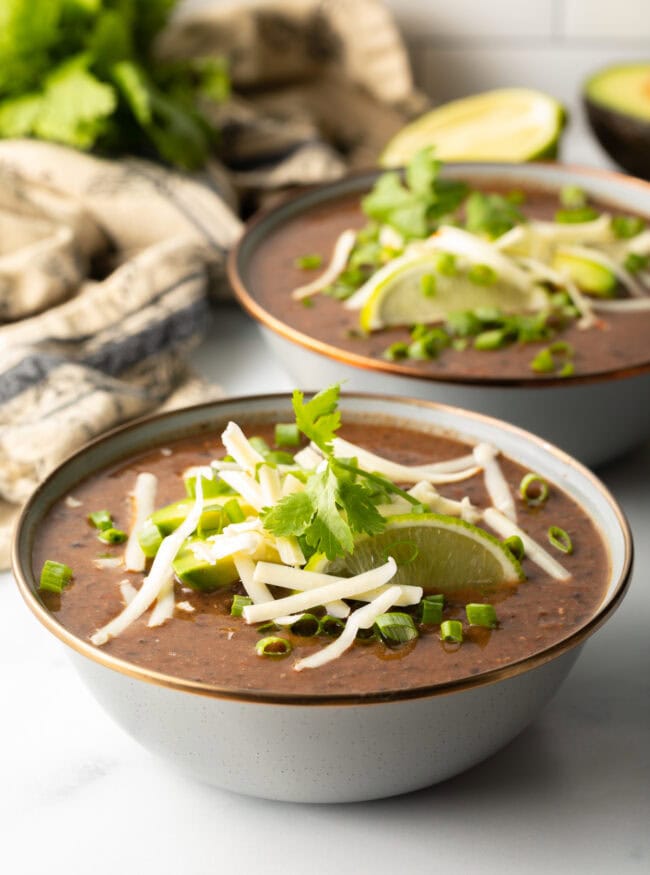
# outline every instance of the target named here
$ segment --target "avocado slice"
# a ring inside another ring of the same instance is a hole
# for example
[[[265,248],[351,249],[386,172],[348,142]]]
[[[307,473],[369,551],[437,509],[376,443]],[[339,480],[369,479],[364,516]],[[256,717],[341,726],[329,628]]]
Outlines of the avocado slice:
[[[239,579],[232,557],[225,557],[212,563],[201,557],[200,551],[196,555],[193,549],[193,545],[205,545],[201,538],[190,538],[183,546],[172,563],[174,571],[181,582],[199,591],[209,592],[228,585]]]
[[[608,268],[602,264],[571,252],[560,249],[554,255],[552,265],[554,269],[570,278],[581,291],[589,295],[602,298],[611,298],[616,296],[616,290],[618,282],[616,275]]]
[[[650,181],[650,61],[648,62],[609,66],[592,75],[584,85],[583,100],[588,118],[593,131],[605,151],[627,171]]]

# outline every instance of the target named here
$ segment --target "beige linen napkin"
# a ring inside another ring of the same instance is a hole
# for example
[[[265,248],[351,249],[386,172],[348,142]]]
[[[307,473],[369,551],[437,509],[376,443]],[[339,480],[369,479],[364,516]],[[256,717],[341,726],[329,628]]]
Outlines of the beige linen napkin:
[[[406,53],[391,18],[378,0],[260,0],[256,2],[206,5],[175,20],[160,41],[160,52],[169,55],[228,55],[236,96],[226,104],[207,108],[222,130],[220,161],[214,159],[200,176],[190,177],[135,157],[112,161],[41,141],[0,141],[0,567],[7,565],[12,524],[19,508],[46,474],[76,448],[109,428],[163,406],[182,406],[220,393],[191,374],[182,355],[204,332],[210,303],[230,296],[224,274],[225,255],[241,233],[242,200],[248,212],[271,192],[334,178],[351,165],[373,162],[384,142],[422,102],[413,91]]]

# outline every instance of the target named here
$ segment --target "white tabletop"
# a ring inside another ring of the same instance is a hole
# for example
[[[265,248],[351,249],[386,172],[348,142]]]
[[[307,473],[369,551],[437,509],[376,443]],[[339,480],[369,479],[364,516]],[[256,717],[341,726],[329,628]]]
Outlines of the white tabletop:
[[[159,875],[201,875],[205,873],[284,873],[296,867],[315,874],[403,870],[481,873],[647,873],[650,867],[650,565],[650,443],[598,472],[619,500],[631,524],[636,543],[635,569],[629,594],[612,620],[590,640],[564,686],[538,719],[504,750],[469,772],[428,790],[379,802],[336,806],[300,806],[241,797],[192,782],[149,754],[109,719],[82,685],[62,647],[27,611],[8,573],[0,579],[0,872],[9,875],[62,875],[155,872]],[[236,309],[224,308],[215,321],[211,339],[194,356],[195,365],[232,395],[292,389],[288,375],[266,352],[251,321]]]

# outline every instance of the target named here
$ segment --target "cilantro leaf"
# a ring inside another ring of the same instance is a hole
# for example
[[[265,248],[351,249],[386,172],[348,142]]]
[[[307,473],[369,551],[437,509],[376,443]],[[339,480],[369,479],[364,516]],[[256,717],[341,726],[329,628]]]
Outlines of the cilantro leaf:
[[[348,524],[353,532],[357,533],[376,534],[384,530],[385,524],[385,519],[379,512],[373,502],[373,497],[364,485],[344,480],[340,483],[339,492],[341,504],[345,509]]]
[[[0,0],[0,136],[35,136],[84,149],[98,149],[105,153],[153,155],[189,170],[204,164],[216,134],[208,119],[206,102],[225,99],[229,88],[224,62],[218,58],[163,61],[154,50],[155,38],[166,23],[177,0]]]
[[[87,68],[88,59],[82,55],[71,59],[52,71],[46,81],[41,107],[34,124],[34,133],[43,138],[82,148],[89,148],[106,127],[106,121],[116,107],[117,101],[114,89],[108,84],[100,82]]]
[[[264,508],[261,513],[262,520],[266,529],[276,535],[282,537],[299,536],[303,535],[313,519],[315,511],[311,498],[308,491],[294,493],[283,498],[271,508]]]
[[[304,394],[298,390],[293,391],[292,402],[297,425],[301,432],[318,446],[321,450],[327,454],[331,451],[331,444],[336,432],[341,423],[341,415],[337,408],[340,392],[340,384],[335,384],[318,393],[308,402],[304,404]]]
[[[465,205],[467,230],[475,234],[484,234],[491,238],[497,238],[516,225],[525,222],[525,217],[513,202],[498,194],[490,194],[474,191],[468,198]]]
[[[467,185],[458,181],[439,178],[441,163],[433,157],[433,149],[424,149],[415,154],[406,169],[404,183],[399,173],[392,171],[382,174],[377,180],[372,190],[362,201],[362,210],[373,220],[393,227],[406,238],[422,238],[434,231],[440,219],[453,214],[467,194]]]

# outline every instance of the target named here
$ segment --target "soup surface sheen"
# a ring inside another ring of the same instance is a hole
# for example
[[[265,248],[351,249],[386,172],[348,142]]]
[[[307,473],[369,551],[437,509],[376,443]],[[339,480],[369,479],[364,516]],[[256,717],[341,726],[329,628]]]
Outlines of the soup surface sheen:
[[[316,669],[295,672],[291,663],[325,645],[329,639],[300,638],[282,630],[295,646],[288,657],[276,660],[256,656],[255,644],[261,636],[255,627],[229,615],[233,593],[244,591],[239,584],[207,595],[176,584],[176,602],[188,602],[196,609],[190,613],[177,608],[174,617],[158,628],[147,628],[148,612],[101,649],[114,656],[170,676],[210,684],[232,693],[323,696],[360,696],[412,690],[477,675],[526,658],[563,639],[591,617],[602,600],[610,564],[604,542],[587,514],[566,494],[551,483],[550,497],[542,508],[530,508],[517,499],[518,525],[547,548],[548,525],[560,525],[569,532],[574,546],[573,555],[554,554],[573,575],[566,583],[551,579],[527,558],[522,561],[527,580],[494,602],[500,624],[495,630],[467,626],[462,646],[441,643],[437,627],[423,627],[417,641],[392,649],[379,642],[354,644],[342,657]],[[97,531],[86,522],[89,512],[107,508],[118,526],[128,529],[130,522],[130,493],[137,473],[148,470],[158,477],[157,507],[185,497],[182,473],[192,465],[205,464],[220,454],[219,433],[169,444],[94,475],[78,485],[73,494],[81,504],[73,507],[63,499],[53,506],[34,551],[33,562],[37,574],[46,558],[68,564],[75,576],[61,596],[43,592],[43,601],[63,626],[84,640],[124,609],[119,583],[127,578],[137,589],[144,575],[126,572],[122,567],[96,567],[99,555],[122,555],[123,545],[107,546],[97,540]],[[447,437],[390,425],[350,423],[342,428],[342,437],[404,464],[418,464],[452,458],[467,452],[467,445]],[[468,495],[476,506],[489,505],[482,476],[439,488],[450,499]],[[514,494],[526,470],[511,460],[499,456],[501,466]],[[241,424],[247,434],[260,434],[272,443],[272,427]],[[445,618],[464,619],[464,602],[446,605]]]

